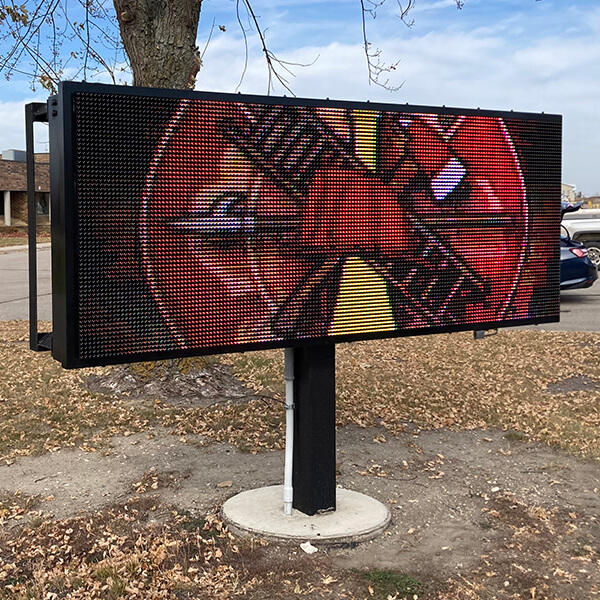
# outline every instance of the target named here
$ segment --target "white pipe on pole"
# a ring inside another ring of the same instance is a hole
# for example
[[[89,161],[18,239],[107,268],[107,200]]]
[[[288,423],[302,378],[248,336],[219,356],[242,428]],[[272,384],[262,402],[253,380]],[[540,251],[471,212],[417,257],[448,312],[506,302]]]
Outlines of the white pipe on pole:
[[[284,507],[284,515],[292,515],[293,492],[292,481],[293,455],[294,433],[294,392],[293,388],[294,380],[294,354],[292,348],[285,348],[284,359],[284,375],[286,390],[285,406],[286,412],[286,431],[285,454],[283,495]]]

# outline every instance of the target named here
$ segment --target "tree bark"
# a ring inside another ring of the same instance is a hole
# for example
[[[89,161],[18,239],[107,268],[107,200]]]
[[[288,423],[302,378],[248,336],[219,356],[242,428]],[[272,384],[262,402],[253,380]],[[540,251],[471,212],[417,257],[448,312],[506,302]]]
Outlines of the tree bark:
[[[167,88],[190,89],[194,87],[197,74],[201,65],[196,39],[202,0],[113,0],[123,42],[133,73],[133,84],[138,86]]]

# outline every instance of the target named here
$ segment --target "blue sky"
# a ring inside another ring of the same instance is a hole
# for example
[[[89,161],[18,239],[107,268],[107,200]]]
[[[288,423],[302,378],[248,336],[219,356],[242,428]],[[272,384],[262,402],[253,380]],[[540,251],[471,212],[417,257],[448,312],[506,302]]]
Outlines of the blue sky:
[[[369,84],[363,51],[359,0],[251,0],[271,48],[282,60],[313,65],[294,68],[288,83],[297,96],[308,97],[483,108],[562,114],[564,118],[563,179],[587,195],[600,194],[600,3],[594,0],[465,0],[464,9],[457,10],[454,0],[418,0],[411,14],[415,26],[408,28],[397,18],[397,0],[389,0],[378,10],[377,19],[367,21],[372,45],[381,49],[383,58],[390,63],[400,61],[389,84],[401,88],[393,93]],[[243,83],[238,87],[244,64],[244,44],[236,18],[234,0],[204,0],[198,42],[202,50],[214,19],[216,27],[203,57],[204,65],[198,77],[197,89],[262,94],[267,92],[266,70],[255,35],[249,33],[249,60]],[[46,99],[44,92],[32,93],[28,81],[15,75],[9,82],[0,81],[1,148],[24,148],[23,102]],[[42,127],[37,134],[40,140],[46,135]],[[281,86],[274,93],[288,93]]]

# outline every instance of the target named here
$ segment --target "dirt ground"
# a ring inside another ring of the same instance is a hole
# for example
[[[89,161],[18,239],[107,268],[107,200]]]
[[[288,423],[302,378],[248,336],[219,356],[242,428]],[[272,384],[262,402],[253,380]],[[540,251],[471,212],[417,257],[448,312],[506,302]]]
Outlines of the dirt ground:
[[[351,547],[321,548],[314,556],[304,556],[298,545],[283,548],[270,543],[271,561],[299,560],[328,565],[340,577],[355,570],[386,569],[406,573],[427,585],[428,593],[419,598],[507,598],[584,600],[600,596],[600,464],[531,441],[522,433],[492,430],[454,431],[443,429],[399,433],[396,437],[383,429],[346,426],[337,431],[338,486],[373,496],[388,506],[392,515],[391,527],[375,540]],[[87,452],[77,449],[64,449],[38,456],[20,456],[12,464],[0,466],[0,491],[42,497],[41,510],[59,520],[126,502],[133,496],[151,492],[161,502],[199,516],[221,505],[228,497],[245,490],[283,482],[283,452],[278,450],[253,454],[198,436],[179,437],[157,430],[113,438],[109,452]],[[250,392],[227,371],[215,366],[203,383],[204,394],[192,396],[171,390],[174,401],[186,404],[245,401]],[[155,386],[146,389],[124,372],[107,380],[88,380],[89,387],[129,393],[132,399],[164,393]],[[7,523],[8,528],[22,526],[22,522]]]

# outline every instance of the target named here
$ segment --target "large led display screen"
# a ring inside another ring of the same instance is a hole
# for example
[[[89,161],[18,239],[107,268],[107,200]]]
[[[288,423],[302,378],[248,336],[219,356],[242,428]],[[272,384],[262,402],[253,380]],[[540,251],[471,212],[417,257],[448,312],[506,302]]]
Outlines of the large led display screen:
[[[560,116],[153,90],[65,82],[50,103],[53,238],[54,354],[67,367],[175,356],[541,323],[558,320],[561,129]]]

